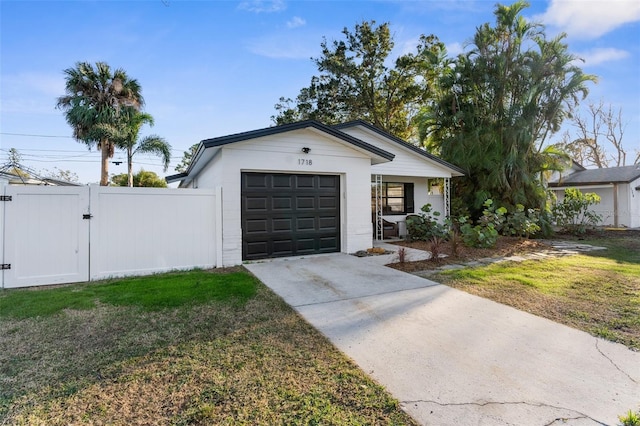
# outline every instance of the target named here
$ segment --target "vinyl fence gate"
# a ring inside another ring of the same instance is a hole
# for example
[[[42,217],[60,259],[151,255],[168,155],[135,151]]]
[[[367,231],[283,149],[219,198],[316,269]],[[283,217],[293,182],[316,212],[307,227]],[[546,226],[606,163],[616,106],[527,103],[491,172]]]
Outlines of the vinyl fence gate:
[[[2,186],[0,190],[0,234],[1,288],[9,288],[80,282],[118,276],[141,275],[178,269],[210,268],[220,264],[216,251],[217,239],[221,237],[221,212],[217,212],[221,190],[197,190],[146,188],[26,186]]]

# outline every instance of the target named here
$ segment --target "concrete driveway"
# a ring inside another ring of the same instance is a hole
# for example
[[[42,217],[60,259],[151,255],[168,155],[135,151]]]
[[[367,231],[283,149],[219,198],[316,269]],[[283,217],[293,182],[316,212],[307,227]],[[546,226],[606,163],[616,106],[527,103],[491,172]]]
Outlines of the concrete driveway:
[[[640,353],[542,318],[408,274],[382,266],[383,257],[359,258],[344,254],[331,254],[247,264],[247,268],[293,307],[372,377],[387,388],[400,402],[407,412],[423,425],[536,425],[567,424],[571,425],[618,424],[618,415],[640,408]]]

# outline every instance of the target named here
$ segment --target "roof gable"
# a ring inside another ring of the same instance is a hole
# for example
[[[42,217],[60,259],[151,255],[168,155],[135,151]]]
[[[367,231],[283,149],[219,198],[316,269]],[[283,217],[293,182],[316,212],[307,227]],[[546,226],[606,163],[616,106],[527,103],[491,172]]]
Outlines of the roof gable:
[[[452,176],[461,176],[465,175],[464,170],[416,146],[401,139],[378,128],[363,120],[356,120],[354,121],[332,126],[337,129],[342,130],[359,127],[375,134],[389,143],[402,149],[408,151],[422,159],[432,163],[436,163],[438,166],[443,167],[451,171]]]
[[[201,141],[186,172],[165,177],[167,182],[171,182],[180,181],[187,178],[194,173],[196,173],[213,157],[215,149],[231,144],[283,133],[304,129],[314,129],[338,140],[346,145],[369,154],[376,163],[391,161],[396,156],[391,153],[338,130],[313,120],[307,120],[283,125],[239,133],[215,138],[207,139]]]

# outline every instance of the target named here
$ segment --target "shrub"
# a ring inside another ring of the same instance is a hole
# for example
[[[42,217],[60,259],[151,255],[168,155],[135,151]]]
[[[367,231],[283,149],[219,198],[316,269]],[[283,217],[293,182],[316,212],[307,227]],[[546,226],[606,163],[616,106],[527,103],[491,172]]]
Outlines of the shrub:
[[[440,260],[440,256],[442,252],[442,246],[444,241],[442,237],[435,236],[430,239],[429,245],[429,250],[431,253],[430,261],[438,264]]]
[[[502,235],[524,237],[528,238],[541,230],[540,221],[540,214],[539,210],[530,208],[526,210],[522,204],[517,204],[515,210],[507,215],[506,223],[502,229]]]
[[[446,234],[446,230],[445,226],[437,222],[437,218],[440,216],[440,212],[431,210],[431,204],[426,204],[421,209],[421,214],[407,216],[406,222],[407,230],[407,236],[410,241],[427,241],[434,237],[444,237]]]
[[[594,193],[582,193],[578,188],[566,188],[564,194],[564,199],[560,202],[555,203],[552,209],[553,217],[556,223],[562,230],[576,235],[585,233],[588,228],[592,228],[602,221],[602,216],[590,210],[589,207],[600,203],[601,197]]]
[[[478,220],[475,226],[465,217],[459,218],[458,221],[463,223],[460,227],[463,241],[467,246],[485,248],[494,247],[497,241],[499,235],[499,231],[503,228],[505,221],[505,213],[508,211],[503,207],[496,209],[491,199],[487,199],[484,204],[483,214]]]

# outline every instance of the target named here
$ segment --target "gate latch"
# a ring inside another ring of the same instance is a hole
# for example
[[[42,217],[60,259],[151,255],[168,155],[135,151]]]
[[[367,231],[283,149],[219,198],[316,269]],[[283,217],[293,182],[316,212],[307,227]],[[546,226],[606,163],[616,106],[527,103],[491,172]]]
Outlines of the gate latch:
[[[88,220],[92,218],[93,216],[90,214],[83,214],[83,218],[84,220]]]

